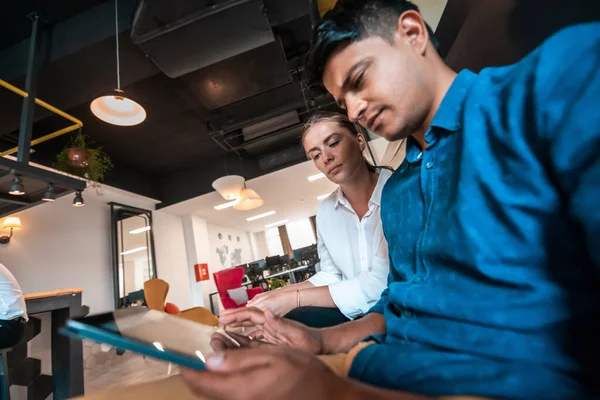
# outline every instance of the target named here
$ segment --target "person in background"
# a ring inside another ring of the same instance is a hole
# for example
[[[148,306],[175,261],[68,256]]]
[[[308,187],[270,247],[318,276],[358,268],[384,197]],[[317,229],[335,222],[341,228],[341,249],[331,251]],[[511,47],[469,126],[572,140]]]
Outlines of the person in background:
[[[23,335],[26,323],[28,319],[26,310],[26,306],[22,291],[20,286],[12,274],[4,265],[0,264],[0,348],[7,348],[16,345],[21,339]]]
[[[366,313],[379,300],[381,293],[385,288],[388,272],[388,261],[387,246],[381,227],[380,210],[381,192],[391,173],[389,169],[375,167],[365,160],[363,153],[367,144],[365,138],[348,118],[342,114],[330,112],[318,112],[305,123],[302,143],[307,156],[330,181],[339,185],[338,189],[325,199],[320,206],[317,215],[317,242],[321,270],[307,281],[256,296],[246,305],[264,310],[269,309],[273,312],[312,327],[326,327],[349,321]],[[224,311],[223,316],[232,311]]]
[[[250,308],[233,315],[259,326],[267,337],[282,337],[288,345],[304,349],[248,343],[248,349],[222,351],[207,359],[207,371],[183,371],[187,383],[196,393],[220,399],[415,399],[476,397],[518,400],[600,399],[600,198],[600,23],[588,23],[562,29],[515,65],[455,73],[439,58],[432,35],[415,5],[405,0],[340,0],[317,26],[307,71],[329,91],[351,119],[389,140],[407,138],[406,159],[385,185],[381,202],[381,216],[390,256],[388,288],[366,317],[331,328],[311,330]],[[336,375],[305,350],[315,353],[348,352]]]

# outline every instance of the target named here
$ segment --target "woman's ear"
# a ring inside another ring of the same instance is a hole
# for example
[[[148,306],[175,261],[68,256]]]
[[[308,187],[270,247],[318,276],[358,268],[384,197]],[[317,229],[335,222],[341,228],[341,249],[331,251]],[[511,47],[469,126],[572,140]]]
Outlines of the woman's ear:
[[[366,140],[363,134],[362,133],[358,133],[356,137],[357,141],[358,141],[361,152],[365,150],[366,148]]]

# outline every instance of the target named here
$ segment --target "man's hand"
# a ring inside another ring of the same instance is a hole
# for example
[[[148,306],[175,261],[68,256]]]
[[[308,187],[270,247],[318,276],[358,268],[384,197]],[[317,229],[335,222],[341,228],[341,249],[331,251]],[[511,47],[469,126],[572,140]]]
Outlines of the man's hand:
[[[296,291],[288,290],[290,291],[279,290],[275,290],[257,295],[247,303],[248,307],[255,307],[263,311],[269,309],[278,315],[284,315],[295,308],[297,305],[297,295]]]
[[[272,344],[285,345],[299,349],[305,350],[315,354],[320,354],[323,348],[321,330],[308,327],[300,323],[275,316],[270,310],[263,312],[254,308],[241,308],[224,313],[222,313],[219,320],[220,325],[236,327],[241,326],[256,326],[258,330],[251,334],[253,339],[262,339]]]
[[[349,399],[348,394],[353,388],[353,384],[337,376],[313,355],[305,352],[284,347],[269,346],[255,349],[228,350],[208,357],[206,365],[209,371],[182,370],[182,375],[190,389],[198,395],[217,400],[258,400],[281,399],[292,400],[309,399],[314,400],[340,398]]]
[[[263,346],[271,346],[271,344],[258,340],[254,340],[253,341],[254,337],[241,335],[233,332],[227,332],[228,336],[229,335],[240,344],[240,347],[236,346],[232,341],[221,334],[217,332],[212,334],[210,344],[214,351],[217,352],[230,349],[247,348],[257,348]]]

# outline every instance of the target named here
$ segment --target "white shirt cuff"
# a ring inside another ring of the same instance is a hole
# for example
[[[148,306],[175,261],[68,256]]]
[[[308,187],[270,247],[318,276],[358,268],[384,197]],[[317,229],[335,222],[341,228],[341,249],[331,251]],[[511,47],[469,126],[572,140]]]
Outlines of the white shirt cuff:
[[[332,284],[328,287],[332,298],[338,308],[348,319],[353,319],[365,313],[369,310],[370,306],[366,300],[361,288],[360,281],[353,279]]]
[[[326,286],[340,282],[340,279],[336,276],[327,272],[321,271],[307,280],[316,287]]]

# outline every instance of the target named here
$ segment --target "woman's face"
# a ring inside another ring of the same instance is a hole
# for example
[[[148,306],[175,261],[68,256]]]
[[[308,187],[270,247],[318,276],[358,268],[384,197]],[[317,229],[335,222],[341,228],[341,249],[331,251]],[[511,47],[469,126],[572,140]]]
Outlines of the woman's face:
[[[331,181],[339,185],[347,183],[351,181],[353,177],[365,163],[362,153],[365,147],[365,138],[360,134],[355,136],[338,122],[325,120],[317,123],[310,128],[304,135],[303,140],[303,146],[307,155],[314,163],[317,168]]]

